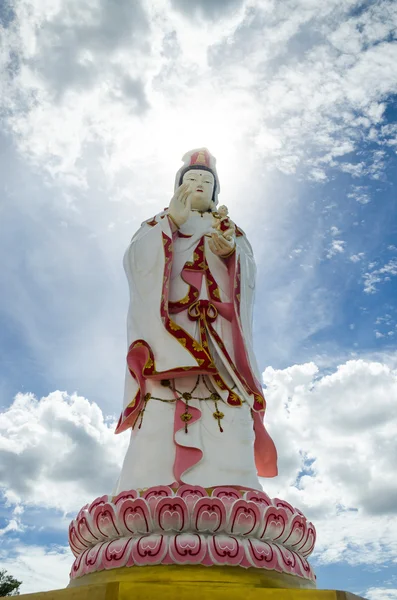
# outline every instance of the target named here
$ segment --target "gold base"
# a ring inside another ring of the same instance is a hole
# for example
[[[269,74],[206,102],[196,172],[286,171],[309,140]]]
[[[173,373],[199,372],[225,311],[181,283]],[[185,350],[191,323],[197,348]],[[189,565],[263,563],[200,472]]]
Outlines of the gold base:
[[[330,590],[304,589],[298,586],[310,583],[297,577],[259,569],[244,569],[240,567],[208,567],[197,565],[160,565],[141,567],[119,568],[94,573],[72,581],[66,589],[18,596],[22,600],[88,600],[240,600],[359,600],[358,596],[345,592]]]
[[[128,567],[105,570],[80,577],[71,581],[68,587],[73,588],[85,585],[114,582],[127,582],[134,585],[135,590],[141,586],[154,585],[167,585],[175,588],[181,586],[220,586],[229,588],[236,587],[245,588],[249,587],[262,588],[286,588],[311,589],[315,588],[315,583],[302,578],[269,570],[254,568],[245,569],[238,566],[212,566],[208,567],[201,565],[156,565],[158,566]]]

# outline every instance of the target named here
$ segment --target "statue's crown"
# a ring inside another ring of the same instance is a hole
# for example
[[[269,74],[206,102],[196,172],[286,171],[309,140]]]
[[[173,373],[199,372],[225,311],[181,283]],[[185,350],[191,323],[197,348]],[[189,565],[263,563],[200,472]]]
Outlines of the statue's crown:
[[[208,168],[211,168],[211,157],[209,153],[206,149],[200,149],[192,154],[190,160],[190,166],[196,166],[200,165],[204,166]]]

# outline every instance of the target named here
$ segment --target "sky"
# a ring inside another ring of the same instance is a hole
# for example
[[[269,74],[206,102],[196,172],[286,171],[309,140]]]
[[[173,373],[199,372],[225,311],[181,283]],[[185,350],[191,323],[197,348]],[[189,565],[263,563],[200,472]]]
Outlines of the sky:
[[[228,206],[231,218],[246,232],[253,246],[258,269],[254,323],[255,348],[267,395],[267,426],[279,450],[279,477],[261,481],[268,494],[288,500],[314,522],[319,536],[312,560],[320,588],[345,589],[371,600],[397,600],[397,481],[395,476],[397,449],[397,157],[397,3],[392,0],[282,0],[45,0],[0,2],[0,258],[0,566],[22,581],[22,593],[66,587],[72,556],[67,546],[67,525],[82,505],[110,491],[117,480],[129,434],[113,435],[121,406],[125,365],[128,292],[121,258],[138,225],[168,205],[184,152],[205,145],[216,157],[221,186],[220,201]]]

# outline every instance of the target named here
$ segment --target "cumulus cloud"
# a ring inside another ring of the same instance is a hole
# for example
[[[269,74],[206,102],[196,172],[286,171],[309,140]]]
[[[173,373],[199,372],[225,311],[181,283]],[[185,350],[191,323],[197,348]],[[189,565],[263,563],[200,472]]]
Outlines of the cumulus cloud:
[[[351,359],[329,374],[321,373],[314,363],[293,366],[282,370],[266,369],[264,376],[268,406],[268,421],[279,452],[280,475],[273,480],[262,480],[266,492],[285,498],[303,510],[316,523],[318,538],[316,561],[325,564],[342,560],[355,564],[380,564],[397,556],[397,486],[394,475],[394,464],[397,453],[397,410],[395,399],[397,392],[397,371],[385,364]]]
[[[18,394],[11,406],[0,414],[0,488],[10,503],[25,503],[47,508],[56,508],[66,512],[77,510],[90,499],[111,492],[119,474],[127,442],[125,435],[114,436],[114,420],[104,418],[101,410],[96,404],[76,395],[69,396],[61,392],[54,392],[38,401],[32,394]]]

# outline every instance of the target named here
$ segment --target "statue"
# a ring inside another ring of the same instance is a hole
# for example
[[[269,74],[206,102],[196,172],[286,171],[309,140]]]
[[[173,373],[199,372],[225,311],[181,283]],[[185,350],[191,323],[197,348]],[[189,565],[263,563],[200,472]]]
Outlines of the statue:
[[[299,510],[279,498],[271,499],[261,488],[258,478],[277,475],[277,456],[275,447],[264,426],[265,401],[252,344],[252,314],[255,283],[255,265],[252,250],[244,232],[229,218],[227,206],[216,207],[220,187],[214,157],[204,148],[186,153],[176,177],[174,194],[167,208],[141,225],[125,253],[124,263],[131,294],[127,323],[128,345],[124,406],[115,432],[131,429],[131,439],[115,490],[84,506],[69,526],[69,544],[75,556],[71,571],[70,587],[86,586],[86,590],[118,582],[111,592],[112,597],[169,597],[172,589],[181,600],[196,597],[239,597],[245,593],[254,598],[263,598],[264,588],[315,588],[315,575],[307,559],[315,546],[315,529]]]
[[[259,487],[258,476],[271,477],[277,474],[275,447],[263,424],[265,405],[260,375],[253,352],[251,323],[255,282],[255,265],[252,250],[244,232],[229,219],[226,205],[216,209],[220,188],[214,158],[205,148],[185,153],[182,167],[176,175],[175,191],[168,208],[145,222],[133,237],[124,257],[124,265],[130,287],[131,301],[128,316],[128,349],[124,407],[116,432],[131,428],[131,439],[115,493],[130,489],[142,489],[150,486],[189,483],[203,486],[228,485],[255,489]]]

